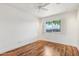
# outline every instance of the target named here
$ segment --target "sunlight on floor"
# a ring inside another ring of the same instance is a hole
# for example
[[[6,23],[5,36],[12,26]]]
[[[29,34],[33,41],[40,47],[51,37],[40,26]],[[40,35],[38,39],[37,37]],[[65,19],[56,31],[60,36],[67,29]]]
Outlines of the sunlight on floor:
[[[53,48],[46,46],[43,48],[45,49],[44,54],[46,56],[59,56],[60,55],[58,51],[57,51]]]

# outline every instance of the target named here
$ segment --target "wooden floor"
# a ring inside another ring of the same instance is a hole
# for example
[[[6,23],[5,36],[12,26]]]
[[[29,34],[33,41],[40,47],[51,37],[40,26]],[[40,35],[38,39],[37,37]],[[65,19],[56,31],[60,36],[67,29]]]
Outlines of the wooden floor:
[[[35,42],[34,42],[24,46],[18,48],[4,53],[2,54],[0,54],[2,56],[50,56],[48,55],[56,56],[54,55],[61,56],[79,56],[79,52],[76,47],[74,47],[62,44],[52,42],[40,40]]]

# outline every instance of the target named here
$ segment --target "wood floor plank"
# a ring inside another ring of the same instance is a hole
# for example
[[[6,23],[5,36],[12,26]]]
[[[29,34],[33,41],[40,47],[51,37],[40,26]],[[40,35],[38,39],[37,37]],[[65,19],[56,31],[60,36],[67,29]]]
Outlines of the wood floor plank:
[[[55,53],[55,56],[57,52],[58,52],[60,56],[79,56],[79,52],[77,48],[72,46],[62,44],[53,42],[46,41],[42,40],[38,40],[38,41],[28,44],[18,48],[12,50],[4,53],[2,54],[0,54],[0,56],[43,56],[46,54],[44,52],[48,50],[45,50],[45,46],[47,46],[50,51],[49,46],[51,48],[51,52],[50,52],[52,55],[52,57]],[[54,50],[54,51],[53,52],[53,50]]]

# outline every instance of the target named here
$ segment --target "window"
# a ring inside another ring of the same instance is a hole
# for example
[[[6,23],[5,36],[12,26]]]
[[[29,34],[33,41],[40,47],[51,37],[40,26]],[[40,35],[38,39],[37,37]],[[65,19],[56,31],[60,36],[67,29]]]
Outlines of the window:
[[[60,32],[61,30],[61,20],[55,20],[51,21],[46,21],[44,26],[45,28],[45,32]]]

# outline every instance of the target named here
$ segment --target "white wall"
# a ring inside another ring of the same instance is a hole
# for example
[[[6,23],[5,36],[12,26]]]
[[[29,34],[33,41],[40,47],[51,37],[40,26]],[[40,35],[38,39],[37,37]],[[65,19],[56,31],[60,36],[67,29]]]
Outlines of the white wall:
[[[77,11],[77,16],[78,28],[78,38],[77,43],[79,47],[79,7]]]
[[[78,34],[79,30],[78,32],[78,26],[77,15],[77,11],[76,10],[74,11],[68,12],[56,15],[53,15],[49,17],[42,18],[41,22],[43,23],[44,22],[47,20],[51,20],[56,19],[56,18],[61,19],[62,24],[61,25],[61,30],[63,30],[59,33],[54,33],[56,32],[50,33],[44,33],[42,30],[42,35],[39,37],[44,38],[50,40],[50,41],[62,43],[70,45],[78,46],[77,41],[79,39]],[[43,31],[43,28],[42,29]]]
[[[38,34],[38,22],[37,18],[33,16],[30,12],[26,11],[28,12],[24,12],[22,11],[17,9],[10,6],[8,6],[4,4],[0,4],[0,53],[3,53],[4,52],[15,48],[29,43],[33,41],[37,38]]]

